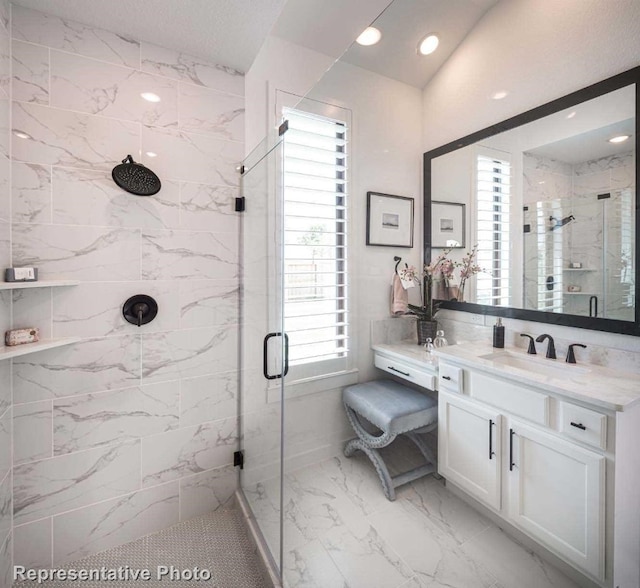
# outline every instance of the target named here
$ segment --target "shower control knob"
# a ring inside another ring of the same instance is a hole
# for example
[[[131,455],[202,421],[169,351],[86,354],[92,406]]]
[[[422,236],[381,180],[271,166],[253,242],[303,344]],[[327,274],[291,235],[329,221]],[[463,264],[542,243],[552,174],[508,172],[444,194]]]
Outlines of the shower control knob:
[[[124,317],[129,323],[137,325],[139,327],[150,322],[156,317],[158,310],[157,302],[151,297],[147,295],[139,294],[129,298],[124,304],[122,312]]]

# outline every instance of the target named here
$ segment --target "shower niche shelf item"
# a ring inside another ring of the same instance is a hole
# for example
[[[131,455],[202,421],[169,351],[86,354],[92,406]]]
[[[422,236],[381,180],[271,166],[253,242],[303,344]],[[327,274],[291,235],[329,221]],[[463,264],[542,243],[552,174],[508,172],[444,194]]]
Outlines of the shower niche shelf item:
[[[68,338],[42,340],[35,343],[30,343],[14,346],[12,347],[6,346],[0,347],[0,361],[14,358],[29,354],[56,348],[76,343],[82,340],[78,337],[72,337]]]
[[[53,287],[65,287],[78,285],[81,282],[70,280],[39,280],[41,281],[29,282],[0,282],[0,291],[4,290],[25,289]]]
[[[590,268],[563,268],[563,271],[568,272],[593,272],[598,270],[591,268]]]

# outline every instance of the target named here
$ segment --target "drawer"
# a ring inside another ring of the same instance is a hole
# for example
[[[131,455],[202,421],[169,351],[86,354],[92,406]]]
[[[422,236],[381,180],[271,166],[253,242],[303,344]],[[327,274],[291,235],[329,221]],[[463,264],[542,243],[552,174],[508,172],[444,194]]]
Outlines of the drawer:
[[[564,402],[559,402],[560,407],[559,418],[559,430],[562,434],[585,443],[602,449],[606,449],[606,432],[607,420],[606,416],[595,411]]]
[[[440,390],[461,394],[463,393],[464,379],[464,369],[439,361],[439,376],[438,385]]]
[[[509,413],[546,426],[549,426],[549,396],[544,394],[521,386],[517,383],[499,379],[476,372],[470,372],[469,395],[474,398],[503,410]]]
[[[436,379],[434,374],[398,360],[387,357],[377,353],[374,356],[374,366],[396,376],[402,378],[415,384],[430,390],[435,390]]]

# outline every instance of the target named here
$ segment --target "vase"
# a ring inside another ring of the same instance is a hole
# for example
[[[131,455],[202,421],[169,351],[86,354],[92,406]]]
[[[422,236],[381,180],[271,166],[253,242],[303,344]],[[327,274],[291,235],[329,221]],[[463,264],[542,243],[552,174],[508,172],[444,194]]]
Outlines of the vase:
[[[424,320],[418,319],[416,322],[417,327],[417,331],[418,345],[424,345],[427,341],[428,338],[435,339],[437,330],[437,320]]]

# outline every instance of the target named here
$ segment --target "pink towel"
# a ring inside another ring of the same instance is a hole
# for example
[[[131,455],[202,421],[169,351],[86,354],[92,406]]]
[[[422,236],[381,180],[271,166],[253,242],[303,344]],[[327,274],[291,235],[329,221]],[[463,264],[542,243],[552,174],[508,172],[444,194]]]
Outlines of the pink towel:
[[[397,316],[407,313],[408,308],[408,293],[403,287],[399,276],[395,273],[394,273],[391,286],[390,309],[392,315]]]

